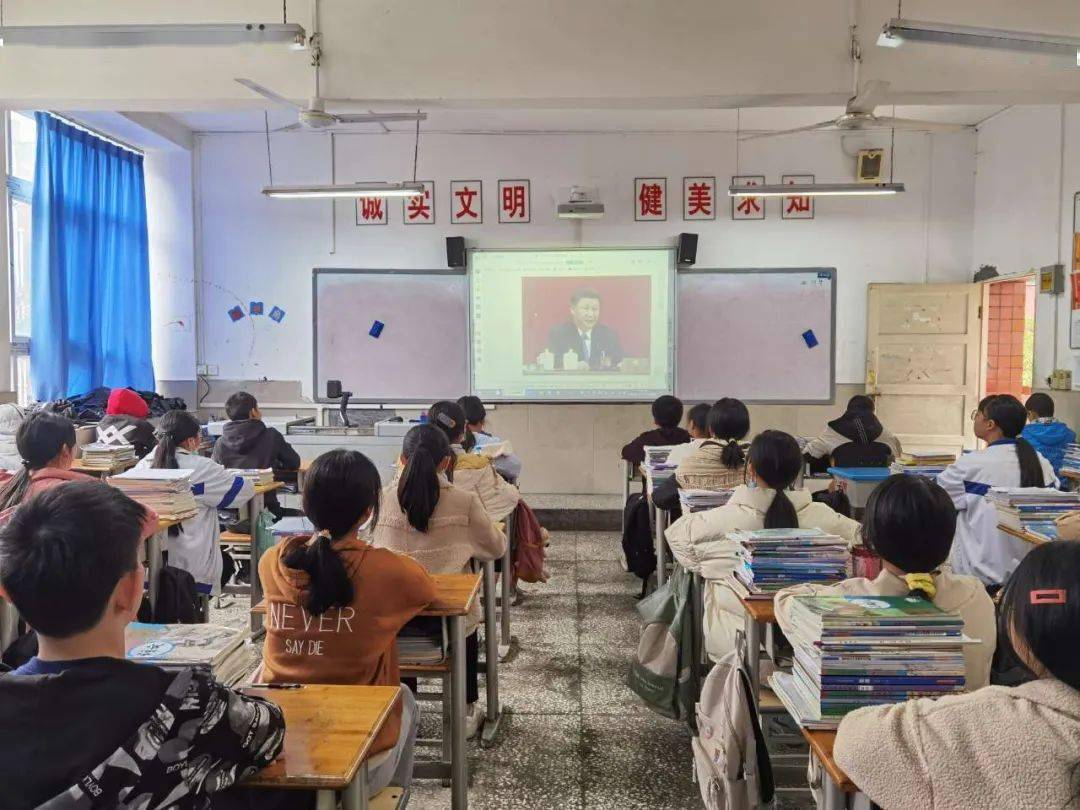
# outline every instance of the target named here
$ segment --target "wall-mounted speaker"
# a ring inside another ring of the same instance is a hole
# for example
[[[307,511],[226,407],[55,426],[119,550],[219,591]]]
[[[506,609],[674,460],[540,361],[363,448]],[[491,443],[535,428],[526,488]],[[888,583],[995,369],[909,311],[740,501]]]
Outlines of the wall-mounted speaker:
[[[467,263],[466,254],[465,241],[464,237],[456,236],[446,237],[446,243],[447,265],[451,268],[465,268]]]
[[[692,233],[681,233],[679,237],[676,257],[678,266],[690,266],[695,265],[698,242],[698,234]]]

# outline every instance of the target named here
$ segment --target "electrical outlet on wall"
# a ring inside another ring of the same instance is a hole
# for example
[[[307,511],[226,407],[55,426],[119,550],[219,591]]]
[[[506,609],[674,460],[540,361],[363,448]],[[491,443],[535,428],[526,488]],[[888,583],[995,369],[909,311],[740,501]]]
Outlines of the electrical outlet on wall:
[[[197,367],[197,375],[205,377],[216,377],[219,373],[219,369],[218,365],[212,364],[199,364]]]

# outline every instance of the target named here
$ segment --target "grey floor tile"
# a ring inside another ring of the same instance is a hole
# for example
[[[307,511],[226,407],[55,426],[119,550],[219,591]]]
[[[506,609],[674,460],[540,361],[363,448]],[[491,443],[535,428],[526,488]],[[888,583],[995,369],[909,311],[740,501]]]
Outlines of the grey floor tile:
[[[634,658],[636,647],[615,649],[606,645],[582,645],[580,653],[581,667],[581,701],[583,714],[645,715],[657,718],[659,723],[665,720],[652,712],[637,695],[633,693],[627,685],[627,677]]]
[[[635,609],[636,601],[633,595],[593,595],[581,594],[578,601],[578,619],[581,629],[581,644],[586,645],[606,645],[613,649],[635,649],[640,638],[641,622]]]
[[[638,577],[623,570],[616,561],[590,560],[577,562],[577,574],[578,592],[582,594],[636,595],[640,593],[641,581]]]
[[[621,716],[587,715],[583,718],[583,770],[585,805],[589,810],[664,810],[700,807],[700,793],[691,780],[690,734],[685,725],[657,716]]]
[[[598,560],[617,561],[623,557],[620,532],[579,532],[577,538],[577,560]]]
[[[542,596],[546,594],[575,594],[577,589],[577,563],[568,561],[553,561],[546,564],[547,581],[543,583],[520,583],[520,589],[531,595]]]
[[[499,668],[500,698],[516,714],[566,715],[579,713],[581,706],[581,675],[576,641],[566,645],[522,643],[515,657],[508,663]],[[484,683],[481,679],[481,702],[483,702]]]
[[[533,594],[520,605],[510,607],[511,632],[523,647],[540,644],[552,644],[560,646],[577,643],[578,631],[576,612],[577,597],[573,594]]]
[[[546,550],[546,559],[551,562],[560,561],[574,561],[576,557],[576,548],[577,536],[576,532],[560,531],[550,532],[549,545]]]

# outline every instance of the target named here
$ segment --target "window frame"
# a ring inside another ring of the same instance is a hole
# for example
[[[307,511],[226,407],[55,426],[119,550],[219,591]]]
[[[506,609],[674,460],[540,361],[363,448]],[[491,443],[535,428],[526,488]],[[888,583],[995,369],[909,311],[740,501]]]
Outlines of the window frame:
[[[9,348],[9,389],[17,393],[20,403],[31,399],[31,392],[18,389],[18,365],[20,358],[30,356],[30,335],[16,335],[15,299],[14,203],[18,201],[30,206],[32,217],[33,195],[33,182],[11,175],[13,160],[12,119],[13,115],[26,115],[23,111],[7,110],[3,114],[2,129],[4,148],[0,163],[2,169],[5,213],[5,225],[6,263],[7,319]]]

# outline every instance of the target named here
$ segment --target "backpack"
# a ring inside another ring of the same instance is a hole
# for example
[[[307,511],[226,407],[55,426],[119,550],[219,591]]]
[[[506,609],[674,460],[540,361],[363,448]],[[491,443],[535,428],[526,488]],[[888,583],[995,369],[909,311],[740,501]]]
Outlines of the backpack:
[[[159,576],[157,599],[153,609],[153,621],[162,624],[171,623],[192,624],[201,623],[201,603],[194,578],[188,571],[166,564],[162,569]]]
[[[846,493],[837,489],[826,489],[812,493],[812,501],[819,503],[823,503],[842,516],[852,518],[852,506],[849,498]]]
[[[653,539],[648,502],[644,494],[636,493],[628,497],[624,511],[622,544],[628,571],[645,581],[655,572],[657,563]]]
[[[695,730],[694,706],[698,698],[698,652],[695,641],[692,590],[692,575],[677,565],[670,578],[659,588],[638,603],[637,610],[644,623],[636,656],[628,676],[628,685],[650,708],[666,717],[685,720],[691,729]]]
[[[770,803],[775,792],[770,760],[750,686],[749,676],[743,665],[745,640],[741,638],[735,650],[725,655],[706,678],[696,708],[698,733],[692,740],[695,780],[699,786],[706,810],[748,810]]]
[[[530,583],[547,582],[548,576],[545,570],[545,531],[540,525],[533,511],[524,501],[520,501],[515,509],[513,522],[516,545],[513,556],[514,572],[514,579]]]
[[[843,468],[855,468],[888,467],[893,455],[891,447],[881,442],[872,442],[866,443],[850,441],[837,447],[832,453],[833,466]]]

